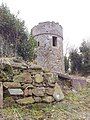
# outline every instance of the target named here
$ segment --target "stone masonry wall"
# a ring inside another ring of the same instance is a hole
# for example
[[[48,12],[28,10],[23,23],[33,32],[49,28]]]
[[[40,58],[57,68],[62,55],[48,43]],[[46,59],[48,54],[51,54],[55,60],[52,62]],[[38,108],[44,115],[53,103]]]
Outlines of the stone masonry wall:
[[[43,68],[47,68],[52,72],[57,73],[59,72],[64,73],[64,67],[63,52],[63,33],[62,26],[57,23],[53,22],[43,22],[45,23],[40,23],[36,26],[33,28],[32,29],[32,34],[36,40],[39,45],[37,48],[37,56],[36,60],[38,64],[42,66]],[[57,46],[53,46],[52,37],[54,37],[52,36],[57,37]]]

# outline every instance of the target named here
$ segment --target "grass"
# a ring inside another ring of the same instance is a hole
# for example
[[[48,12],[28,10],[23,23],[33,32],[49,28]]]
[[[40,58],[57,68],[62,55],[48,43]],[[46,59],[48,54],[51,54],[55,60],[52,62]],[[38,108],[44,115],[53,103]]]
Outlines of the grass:
[[[66,95],[64,100],[60,102],[51,104],[40,103],[31,105],[29,106],[23,107],[25,106],[20,106],[15,103],[14,102],[13,106],[4,108],[1,112],[6,119],[4,120],[13,120],[15,118],[19,118],[15,120],[89,120],[90,118],[89,114],[90,112],[90,88],[88,88],[85,90],[80,91],[82,92],[74,93],[71,91]]]

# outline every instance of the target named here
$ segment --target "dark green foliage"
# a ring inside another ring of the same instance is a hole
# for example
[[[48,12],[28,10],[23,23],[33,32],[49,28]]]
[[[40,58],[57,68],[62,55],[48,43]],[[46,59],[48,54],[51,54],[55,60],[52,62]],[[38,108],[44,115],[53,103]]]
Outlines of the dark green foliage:
[[[11,13],[9,9],[6,5],[2,4],[0,7],[0,33],[3,38],[4,38],[3,42],[4,44],[3,48],[6,50],[4,51],[3,49],[3,54],[5,54],[6,51],[8,51],[6,55],[7,57],[10,53],[10,50],[11,46],[13,50],[13,54],[14,56],[16,52],[18,55],[17,51],[17,48],[18,44],[22,43],[22,42],[24,43],[28,38],[28,37],[25,26],[24,21],[21,21],[21,20],[17,18],[18,17],[12,14]],[[5,47],[8,46],[7,48]]]
[[[0,7],[0,34],[8,41],[12,43],[16,43],[17,42],[15,41],[20,42],[21,39],[22,41],[26,39],[27,39],[27,34],[26,29],[24,23],[24,21],[21,21],[21,20],[17,18],[18,17],[12,14],[11,13],[9,9],[6,5],[2,4]]]
[[[84,40],[79,48],[80,52],[77,51],[77,49],[72,49],[72,50],[69,55],[69,57],[71,65],[71,73],[79,73],[83,75],[89,75],[90,73],[90,43],[85,41]]]
[[[0,7],[0,35],[6,40],[2,40],[4,41],[3,44],[4,42],[3,49],[4,47],[3,52],[3,56],[4,54],[5,56],[4,51],[8,54],[6,54],[7,57],[10,53],[10,50],[12,47],[13,51],[13,56],[17,55],[21,56],[24,60],[29,60],[33,59],[34,55],[34,53],[35,41],[31,35],[29,38],[29,35],[26,29],[24,21],[21,20],[17,18],[18,17],[12,14],[11,13],[9,9],[6,5],[2,4]],[[7,50],[6,48],[7,46]],[[7,51],[9,52],[6,52]]]
[[[22,43],[18,45],[18,50],[17,50],[19,55],[24,57],[22,58],[25,60],[31,60],[35,58],[35,54],[34,49],[36,45],[36,42],[34,38],[30,35],[29,39],[25,42],[23,43],[22,41]]]
[[[67,56],[64,56],[64,62],[65,68],[65,72],[68,72],[69,66],[69,60]]]
[[[71,64],[71,71],[72,73],[76,73],[77,71],[77,73],[81,72],[82,66],[82,56],[79,54],[78,53],[77,49],[73,49],[70,53],[69,57]]]
[[[83,41],[79,49],[80,49],[80,50],[82,57],[82,73],[85,74],[90,74],[90,43],[85,41]]]

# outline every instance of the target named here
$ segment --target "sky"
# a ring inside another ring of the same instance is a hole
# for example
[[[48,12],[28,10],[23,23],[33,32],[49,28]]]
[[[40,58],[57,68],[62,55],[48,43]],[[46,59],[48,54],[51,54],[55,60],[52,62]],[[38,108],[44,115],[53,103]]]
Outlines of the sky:
[[[10,9],[16,16],[19,10],[19,13],[18,18],[25,20],[25,24],[29,31],[30,33],[31,28],[38,24],[39,22],[52,21],[59,22],[60,26],[61,24],[63,28],[63,35],[64,41],[63,39],[64,46],[64,50],[66,53],[66,49],[72,47],[76,47],[80,46],[81,43],[84,39],[89,41],[90,43],[90,0],[0,0],[0,5],[3,1],[4,4],[5,2]]]

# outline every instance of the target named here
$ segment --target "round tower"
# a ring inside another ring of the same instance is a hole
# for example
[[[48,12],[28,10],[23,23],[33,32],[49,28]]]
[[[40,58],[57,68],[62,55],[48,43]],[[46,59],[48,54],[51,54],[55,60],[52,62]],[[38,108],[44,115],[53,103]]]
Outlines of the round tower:
[[[38,64],[42,66],[43,68],[47,68],[51,71],[55,73],[63,73],[64,71],[64,67],[63,52],[63,29],[61,25],[58,24],[60,23],[50,22],[42,22],[44,23],[39,23],[37,26],[33,27],[31,31],[32,33],[32,34],[36,40],[37,42],[37,56],[36,60]]]

